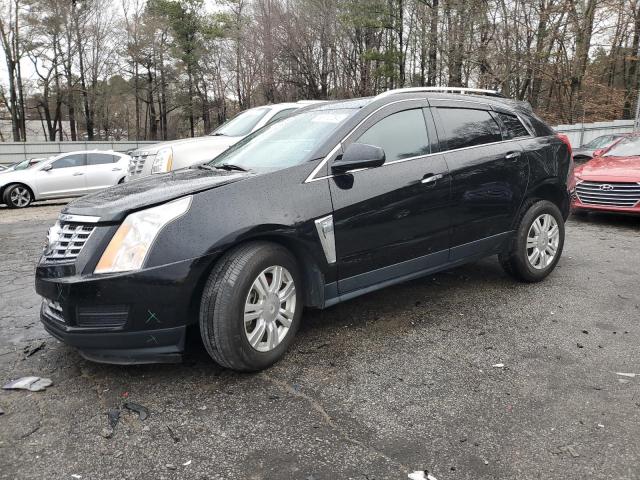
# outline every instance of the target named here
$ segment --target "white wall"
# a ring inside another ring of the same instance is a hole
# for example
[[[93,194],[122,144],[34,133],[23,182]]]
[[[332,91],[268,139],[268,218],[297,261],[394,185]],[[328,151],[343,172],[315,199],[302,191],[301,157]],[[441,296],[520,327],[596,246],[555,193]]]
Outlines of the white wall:
[[[560,125],[553,127],[558,133],[562,133],[568,136],[573,147],[576,148],[599,136],[604,135],[618,133],[629,133],[633,132],[634,120],[614,120],[614,121],[567,125]]]

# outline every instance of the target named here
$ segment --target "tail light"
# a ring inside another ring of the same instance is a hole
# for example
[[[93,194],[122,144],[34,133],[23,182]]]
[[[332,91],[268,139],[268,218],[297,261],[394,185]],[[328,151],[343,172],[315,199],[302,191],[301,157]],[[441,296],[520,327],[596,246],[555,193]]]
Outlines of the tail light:
[[[567,174],[567,179],[566,181],[569,192],[572,193],[575,189],[576,184],[576,180],[574,174],[574,164],[572,152],[572,147],[569,139],[567,135],[561,134],[557,134],[557,137],[567,146],[569,154],[570,160],[569,166]]]
[[[570,155],[572,158],[572,147],[569,139],[567,135],[561,134],[557,134],[557,136],[567,147]]]

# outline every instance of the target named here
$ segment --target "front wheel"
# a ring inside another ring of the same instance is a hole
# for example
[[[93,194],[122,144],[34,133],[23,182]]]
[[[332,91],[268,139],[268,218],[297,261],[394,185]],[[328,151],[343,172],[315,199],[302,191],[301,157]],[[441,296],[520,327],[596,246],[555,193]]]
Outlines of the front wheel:
[[[284,248],[276,244],[264,242],[253,242],[239,247],[225,255],[214,268],[203,291],[199,320],[202,340],[210,356],[222,366],[240,371],[255,371],[263,369],[274,363],[284,355],[298,328],[302,311],[301,283],[295,258]]]
[[[515,238],[511,243],[508,250],[499,255],[500,263],[506,272],[520,281],[529,282],[539,282],[548,276],[557,264],[563,250],[565,234],[564,222],[561,212],[555,204],[545,200],[533,200],[524,206],[517,228]]]
[[[26,186],[18,184],[14,184],[16,185],[11,185],[5,189],[3,196],[3,200],[6,205],[10,208],[24,208],[30,205],[33,199],[31,192]]]

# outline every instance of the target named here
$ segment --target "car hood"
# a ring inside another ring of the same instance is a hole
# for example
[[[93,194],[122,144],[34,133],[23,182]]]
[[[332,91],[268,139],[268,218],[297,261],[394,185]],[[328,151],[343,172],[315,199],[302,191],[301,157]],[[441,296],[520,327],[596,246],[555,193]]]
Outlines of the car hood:
[[[70,203],[62,210],[62,214],[82,215],[100,217],[100,222],[113,222],[121,220],[130,212],[153,206],[190,194],[212,189],[255,176],[247,172],[219,170],[212,171],[199,169],[184,169],[165,174],[153,175],[119,185],[78,199]]]
[[[634,179],[640,179],[640,156],[625,157],[604,156],[606,157],[598,157],[591,160],[582,166],[577,172],[583,176],[612,177],[629,177]]]
[[[160,149],[170,147],[173,149],[188,148],[193,146],[197,146],[201,148],[216,148],[225,149],[238,141],[244,137],[236,137],[220,136],[206,135],[206,136],[169,141],[162,142],[146,146],[141,147],[136,151],[145,152],[149,154],[156,154]]]

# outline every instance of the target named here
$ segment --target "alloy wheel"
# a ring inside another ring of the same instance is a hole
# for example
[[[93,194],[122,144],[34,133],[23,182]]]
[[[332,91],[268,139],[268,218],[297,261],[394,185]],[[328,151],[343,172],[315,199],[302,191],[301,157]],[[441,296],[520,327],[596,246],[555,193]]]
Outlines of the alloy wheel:
[[[10,198],[11,202],[14,206],[19,208],[26,207],[31,201],[31,194],[27,188],[18,186],[11,191]]]
[[[254,281],[246,298],[244,310],[244,329],[246,337],[252,347],[261,352],[269,352],[276,348],[286,336],[292,324],[296,307],[296,287],[292,276],[286,268],[277,265],[269,267],[261,272]]]
[[[546,213],[538,216],[533,222],[528,232],[526,246],[526,251],[529,264],[534,268],[540,270],[547,268],[553,261],[556,255],[560,238],[560,232],[558,224],[556,220],[552,215]]]

